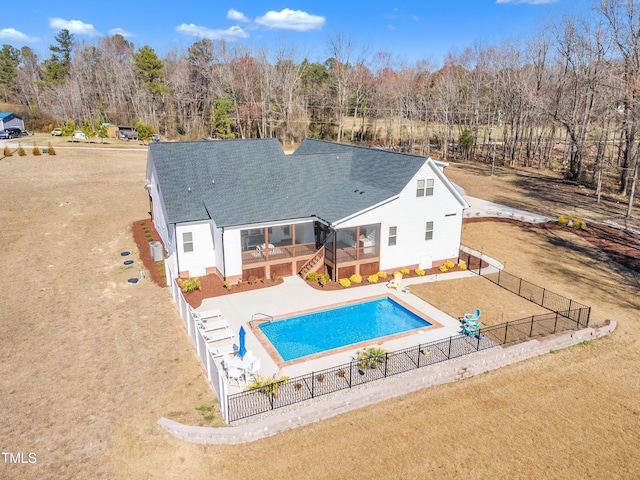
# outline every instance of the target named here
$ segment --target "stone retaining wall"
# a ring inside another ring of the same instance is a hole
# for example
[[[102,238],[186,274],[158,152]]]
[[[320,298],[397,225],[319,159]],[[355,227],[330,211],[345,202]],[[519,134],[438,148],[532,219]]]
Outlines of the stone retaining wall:
[[[236,444],[245,443],[267,437],[292,428],[309,424],[376,403],[432,386],[457,381],[493,370],[589,340],[593,340],[609,334],[614,331],[617,325],[615,321],[609,320],[603,326],[586,328],[578,331],[567,331],[505,347],[497,347],[408,372],[348,390],[341,391],[339,395],[317,398],[281,411],[275,410],[269,416],[237,425],[226,427],[196,427],[184,425],[165,418],[159,419],[158,424],[175,437],[189,442],[205,444]]]

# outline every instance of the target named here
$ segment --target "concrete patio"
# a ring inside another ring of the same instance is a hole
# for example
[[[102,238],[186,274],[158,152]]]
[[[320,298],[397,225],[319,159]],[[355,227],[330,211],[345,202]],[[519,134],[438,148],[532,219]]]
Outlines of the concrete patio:
[[[359,348],[340,349],[339,353],[327,354],[321,357],[289,364],[280,369],[276,363],[253,332],[249,324],[253,316],[257,319],[265,318],[261,314],[275,317],[292,315],[299,312],[323,308],[342,303],[351,303],[370,297],[388,295],[395,297],[442,325],[440,328],[431,328],[427,331],[420,329],[413,333],[382,342],[380,346],[385,350],[392,351],[457,335],[460,329],[460,321],[444,313],[423,300],[406,291],[407,287],[422,283],[472,277],[477,274],[469,271],[458,271],[441,274],[403,279],[401,291],[397,291],[387,287],[388,279],[377,284],[367,285],[333,291],[324,291],[312,288],[298,276],[285,277],[282,284],[267,288],[218,297],[205,299],[196,311],[202,311],[218,308],[223,312],[223,318],[229,322],[236,335],[233,340],[237,345],[240,326],[244,326],[246,333],[246,346],[261,362],[261,375],[266,376],[277,374],[293,377],[333,367],[349,362]],[[490,263],[489,269],[502,268],[498,262],[483,255],[484,260]],[[235,393],[243,389],[232,385],[230,392]],[[378,339],[370,342],[371,346],[380,344]],[[212,345],[230,343],[222,341]]]

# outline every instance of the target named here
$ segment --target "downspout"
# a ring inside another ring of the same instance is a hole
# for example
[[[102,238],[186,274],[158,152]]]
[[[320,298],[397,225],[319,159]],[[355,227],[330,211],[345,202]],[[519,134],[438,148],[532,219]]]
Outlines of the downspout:
[[[223,267],[223,280],[227,281],[226,280],[226,264],[225,251],[224,244],[225,246],[224,237],[225,229],[223,225],[222,230],[221,239],[222,247]]]
[[[176,224],[172,224],[174,225],[173,230],[174,228],[174,240],[176,248],[175,249],[176,258],[177,272],[176,271],[177,277],[175,278],[180,278],[180,266],[178,242]]]

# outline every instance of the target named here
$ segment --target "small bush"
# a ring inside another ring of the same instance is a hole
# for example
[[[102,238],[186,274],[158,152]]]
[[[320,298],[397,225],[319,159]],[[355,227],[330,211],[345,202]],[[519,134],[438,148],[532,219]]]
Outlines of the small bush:
[[[330,275],[325,273],[326,274],[323,274],[319,275],[318,280],[319,284],[322,286],[326,285],[330,280]]]
[[[32,154],[35,156],[39,156],[42,155],[41,149],[36,145],[34,143],[34,146],[32,150]]]
[[[448,260],[443,264],[448,268],[446,269],[450,269],[454,267],[455,265],[452,261]]]
[[[248,283],[249,285],[253,285],[253,284],[257,283],[258,279],[257,277],[252,275],[248,279]]]
[[[467,265],[466,263],[461,261],[457,264],[458,268],[462,270],[466,270],[467,269]]]
[[[224,281],[223,284],[224,288],[225,288],[230,291],[231,289],[231,283],[228,281]]]
[[[198,290],[200,290],[201,286],[201,280],[197,277],[193,277],[195,278],[179,279],[178,283],[183,293],[189,293]]]
[[[19,156],[26,156],[27,154],[27,153],[24,148],[20,145],[18,146],[17,152]]]
[[[12,156],[12,153],[9,147],[5,145],[3,153],[4,157],[8,157]]]
[[[404,267],[403,267],[398,271],[403,275],[409,275],[410,271],[408,268]]]
[[[368,275],[367,281],[370,283],[378,283],[379,279],[379,277],[377,274],[373,274],[369,276]]]
[[[558,217],[558,223],[561,225],[566,226],[569,222],[570,218],[566,216],[562,215]]]
[[[582,230],[586,229],[586,223],[583,219],[579,218],[577,218],[573,220],[571,227],[571,228],[575,229]]]
[[[351,281],[347,278],[341,278],[343,279],[339,279],[339,283],[341,286],[346,288],[351,286]]]
[[[306,276],[306,280],[313,282],[318,280],[318,273],[316,272],[309,272]]]
[[[271,278],[274,282],[278,280],[279,280],[280,276],[276,273],[273,273],[271,276]]]
[[[425,275],[425,271],[422,269],[416,269],[415,271],[416,275],[420,276],[424,276]]]
[[[48,155],[56,155],[56,151],[55,150],[53,146],[52,148],[51,142],[49,142],[47,151]]]
[[[381,279],[385,279],[387,277],[387,273],[383,271],[381,271],[377,273],[377,276]]]
[[[444,273],[448,271],[449,270],[446,265],[447,264],[444,264],[439,267],[439,270]]]
[[[358,274],[353,274],[349,279],[351,283],[353,283],[358,284],[362,282],[362,276]]]

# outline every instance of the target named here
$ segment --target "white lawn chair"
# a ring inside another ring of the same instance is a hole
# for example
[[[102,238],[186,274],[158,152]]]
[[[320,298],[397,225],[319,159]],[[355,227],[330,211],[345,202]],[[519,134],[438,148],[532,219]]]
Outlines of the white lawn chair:
[[[230,339],[235,336],[233,330],[229,329],[224,329],[220,330],[216,330],[209,334],[203,334],[204,339],[208,342],[216,342],[221,340]]]
[[[225,320],[218,320],[214,321],[198,321],[198,325],[204,332],[208,332],[217,330],[226,329],[230,329],[230,324]]]
[[[398,273],[394,273],[394,278],[387,284],[388,288],[393,288],[397,291],[399,290],[403,276],[402,273],[396,272]]]
[[[188,306],[193,316],[196,320],[203,320],[211,318],[219,318],[222,316],[222,312],[218,309],[214,309],[203,311],[197,311],[190,306]]]
[[[235,346],[232,344],[228,344],[226,345],[218,346],[216,347],[209,345],[209,349],[213,358],[217,358],[225,355],[226,354],[227,356],[235,352]]]

